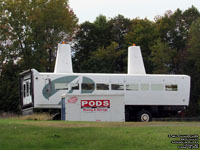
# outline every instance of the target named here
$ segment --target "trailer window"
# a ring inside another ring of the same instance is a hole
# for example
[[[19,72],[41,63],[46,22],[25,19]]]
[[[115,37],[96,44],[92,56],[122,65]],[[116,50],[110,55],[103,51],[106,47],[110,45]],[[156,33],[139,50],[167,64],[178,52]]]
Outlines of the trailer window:
[[[161,84],[151,84],[151,90],[154,91],[162,91],[163,89],[163,85]]]
[[[126,90],[137,91],[139,90],[139,85],[137,84],[127,84],[126,86]]]
[[[165,91],[178,91],[178,85],[172,84],[170,85],[165,85]]]
[[[29,82],[26,82],[26,95],[29,96]]]
[[[55,89],[58,90],[68,90],[68,83],[55,83]]]
[[[109,84],[98,83],[97,85],[96,83],[96,89],[99,90],[109,90]]]
[[[29,82],[29,89],[30,93],[29,91],[30,95],[32,95],[32,89],[31,82]]]
[[[140,90],[141,89],[143,91],[148,91],[149,89],[149,84],[141,84]]]
[[[26,97],[26,84],[23,84],[23,96]]]
[[[77,83],[73,83],[75,84],[71,84],[71,89],[74,90],[79,90],[79,84]]]
[[[94,90],[95,87],[94,83],[83,83],[81,84],[82,90]]]
[[[111,89],[114,90],[124,90],[124,85],[122,84],[111,84]]]

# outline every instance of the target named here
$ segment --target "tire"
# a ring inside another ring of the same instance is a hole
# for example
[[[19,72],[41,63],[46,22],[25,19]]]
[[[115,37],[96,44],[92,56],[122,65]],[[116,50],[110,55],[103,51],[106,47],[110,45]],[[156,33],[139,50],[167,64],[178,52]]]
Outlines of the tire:
[[[150,112],[146,110],[142,110],[138,113],[137,118],[137,120],[143,122],[148,122],[152,121],[152,116]]]

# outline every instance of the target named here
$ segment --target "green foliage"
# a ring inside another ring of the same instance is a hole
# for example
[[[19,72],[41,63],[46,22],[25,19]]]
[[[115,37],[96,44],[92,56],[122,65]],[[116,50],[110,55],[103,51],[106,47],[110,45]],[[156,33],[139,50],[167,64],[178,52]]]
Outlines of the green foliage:
[[[189,32],[188,49],[186,57],[185,70],[186,73],[191,76],[192,83],[191,86],[191,99],[190,108],[188,113],[191,114],[200,114],[200,96],[199,92],[200,86],[200,49],[200,18],[192,24]]]
[[[199,60],[200,56],[200,17],[198,20],[193,23],[190,29],[189,35],[188,46],[189,47],[188,50],[188,59],[193,62],[193,66],[198,74],[200,74],[200,58]]]
[[[161,43],[161,39],[158,39],[156,43],[156,44],[151,47],[152,58],[151,60],[154,65],[154,69],[153,73],[162,74],[167,74],[171,72],[172,72],[173,68],[172,70],[172,65],[174,61],[173,61],[175,54],[176,56],[176,51],[171,49],[168,45],[162,42]]]
[[[116,63],[114,64],[119,67],[114,67],[106,65],[109,69],[102,69],[106,67],[101,65],[101,69],[96,67],[103,63],[99,63],[100,59],[99,56],[96,60],[96,55],[93,55],[93,52],[98,51],[97,53],[100,53],[99,49],[106,49],[106,47],[112,45],[111,43],[114,42],[119,45],[115,48],[117,50],[115,51],[120,51],[126,48],[125,43],[125,36],[129,30],[130,24],[131,26],[131,22],[129,19],[125,18],[121,15],[115,16],[117,17],[110,19],[112,20],[107,20],[105,16],[99,15],[93,23],[88,22],[84,22],[80,27],[78,34],[76,35],[75,42],[74,51],[75,49],[75,56],[73,60],[74,68],[75,72],[104,72],[108,73],[117,72],[125,72],[126,68],[126,62],[124,61],[127,54],[127,52],[121,53],[121,56],[118,57],[117,60],[111,61]]]
[[[2,8],[1,13],[0,23],[1,35],[1,44],[5,47],[4,51],[7,51],[4,60],[16,59],[18,57],[22,58],[23,68],[25,70],[33,67],[39,70],[44,71],[52,71],[53,65],[54,55],[57,44],[63,40],[70,37],[74,30],[76,26],[77,20],[73,12],[69,9],[68,4],[66,0],[49,0],[51,1],[43,0],[17,0],[13,1],[7,0],[3,0],[1,3]],[[40,62],[40,65],[37,63]]]
[[[200,13],[199,12],[196,8],[192,6],[192,7],[183,12],[179,9],[178,9],[173,13],[169,11],[164,15],[166,16],[161,17],[156,20],[156,29],[159,34],[159,36],[161,39],[161,41],[169,45],[171,49],[173,49],[177,51],[177,53],[174,59],[174,62],[172,67],[174,73],[183,73],[183,67],[184,63],[183,62],[186,49],[186,45],[188,38],[188,34],[191,24],[200,17]]]
[[[150,58],[151,52],[150,48],[153,44],[154,46],[155,41],[157,38],[157,33],[155,29],[154,23],[146,19],[133,19],[132,21],[132,25],[127,35],[126,36],[126,42],[127,48],[130,44],[131,46],[133,43],[141,47],[142,54],[144,62],[145,68],[146,66],[146,71],[147,73],[151,73],[153,68],[153,66],[151,62],[151,56]]]
[[[73,48],[75,52],[75,57],[73,58],[74,70],[76,72],[90,72],[90,67],[92,67],[88,65],[88,60],[92,52],[97,50],[99,48],[108,46],[111,42],[111,35],[110,26],[108,23],[108,21],[105,16],[99,15],[101,16],[98,16],[94,22],[95,23],[85,22],[82,24],[81,24],[78,32],[75,38],[75,44]]]
[[[96,72],[98,69],[98,72],[105,73],[118,72],[118,73],[123,71],[121,70],[120,69],[120,63],[118,62],[121,58],[121,57],[124,52],[125,51],[121,50],[118,49],[119,45],[117,43],[113,42],[112,41],[111,45],[110,45],[105,48],[100,48],[96,51],[94,51],[91,55],[89,59],[90,68],[91,66],[90,70],[92,72]]]
[[[112,28],[111,30],[112,34],[112,41],[113,41],[119,44],[119,48],[123,48],[123,49],[127,48],[125,44],[126,44],[126,40],[125,37],[129,31],[131,27],[132,23],[131,25],[131,20],[121,15],[119,15],[115,17],[110,20],[109,23],[111,24]]]
[[[12,112],[18,112],[19,110],[19,105],[18,107],[19,101],[19,97],[18,76],[20,72],[19,72],[20,70],[19,69],[20,67],[12,62],[10,62],[4,66],[3,70],[4,70],[1,75],[0,80],[0,113],[1,111]]]
[[[18,79],[16,74],[25,70],[33,68],[37,69],[39,71],[53,71],[55,57],[55,53],[56,47],[58,43],[64,40],[68,40],[72,37],[77,25],[77,19],[72,10],[69,8],[67,0],[1,0],[0,3],[0,65],[3,69],[2,73],[0,89],[1,89],[0,96],[1,110],[8,111],[17,111],[18,109],[17,105],[19,100]],[[9,73],[14,70],[16,72]]]

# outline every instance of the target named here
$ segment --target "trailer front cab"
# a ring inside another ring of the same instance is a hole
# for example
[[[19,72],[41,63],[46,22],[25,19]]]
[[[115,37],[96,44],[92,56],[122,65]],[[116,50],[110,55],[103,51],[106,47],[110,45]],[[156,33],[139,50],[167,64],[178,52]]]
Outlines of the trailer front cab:
[[[33,73],[34,69],[30,70],[28,70],[21,73],[20,74],[19,78],[20,94],[20,104],[22,111],[23,114],[31,114],[33,112],[34,102],[34,93],[33,88],[34,90],[33,86],[34,88],[33,81]]]

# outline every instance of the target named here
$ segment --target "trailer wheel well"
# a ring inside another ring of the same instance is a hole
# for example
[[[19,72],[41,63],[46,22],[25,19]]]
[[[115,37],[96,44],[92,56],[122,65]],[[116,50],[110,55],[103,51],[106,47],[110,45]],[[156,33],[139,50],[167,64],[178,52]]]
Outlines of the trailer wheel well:
[[[153,110],[151,106],[140,106],[126,105],[125,108],[125,120],[128,121],[138,121],[138,116],[139,112],[144,111],[148,112],[149,113],[151,118],[152,118],[153,112],[156,110]]]
[[[59,112],[55,114],[54,114],[52,118],[52,120],[61,120],[61,113]]]
[[[139,113],[138,111],[137,117],[137,121],[146,122],[152,121],[152,115],[149,111],[142,109]]]

